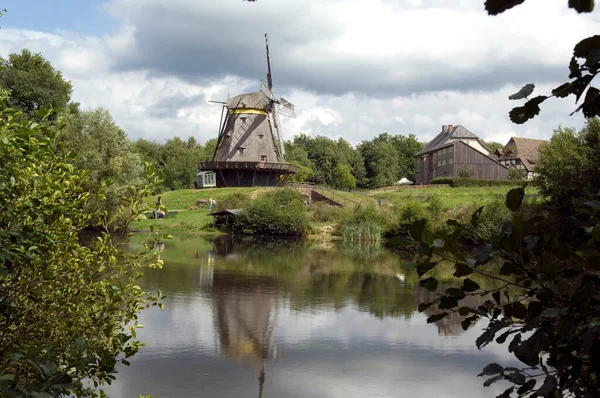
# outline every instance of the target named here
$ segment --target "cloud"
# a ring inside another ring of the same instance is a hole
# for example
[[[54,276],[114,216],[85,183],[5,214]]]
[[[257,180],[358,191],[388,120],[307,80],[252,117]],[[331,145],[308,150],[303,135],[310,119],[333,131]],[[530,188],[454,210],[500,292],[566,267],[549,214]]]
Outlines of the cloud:
[[[506,99],[525,83],[536,82],[536,94],[548,93],[567,78],[567,65],[574,43],[593,33],[598,14],[580,15],[568,10],[563,0],[532,0],[498,17],[488,17],[483,10],[483,0],[386,1],[330,0],[311,3],[298,0],[261,0],[253,4],[239,1],[201,2],[178,0],[167,3],[159,1],[110,0],[104,7],[119,25],[115,30],[96,37],[67,31],[43,32],[21,29],[3,29],[0,33],[0,55],[4,56],[25,47],[42,54],[74,84],[73,99],[86,107],[105,107],[132,139],[143,138],[163,141],[175,136],[193,136],[201,142],[216,136],[221,108],[207,100],[222,100],[242,92],[258,90],[260,80],[267,80],[263,33],[269,32],[276,93],[296,104],[297,119],[282,118],[284,138],[289,139],[300,132],[346,139],[355,145],[382,132],[413,134],[425,142],[438,133],[442,124],[462,124],[484,139],[506,142],[513,135],[547,139],[559,124],[581,126],[582,116],[568,117],[575,106],[571,99],[547,100],[537,118],[519,127],[508,120],[508,111],[521,102]]]

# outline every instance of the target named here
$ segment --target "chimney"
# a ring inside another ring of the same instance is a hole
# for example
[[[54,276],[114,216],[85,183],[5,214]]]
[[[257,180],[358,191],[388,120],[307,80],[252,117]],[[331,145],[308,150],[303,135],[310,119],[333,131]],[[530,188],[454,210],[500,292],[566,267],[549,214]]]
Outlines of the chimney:
[[[443,125],[442,128],[442,133],[445,133],[447,130],[447,125]]]
[[[449,134],[452,130],[453,128],[453,125],[448,125],[448,130],[447,130]]]

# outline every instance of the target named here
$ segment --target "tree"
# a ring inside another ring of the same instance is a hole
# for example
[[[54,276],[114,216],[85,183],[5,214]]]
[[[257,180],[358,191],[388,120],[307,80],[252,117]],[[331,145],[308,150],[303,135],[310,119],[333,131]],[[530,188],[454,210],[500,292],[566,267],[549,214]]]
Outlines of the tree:
[[[503,148],[505,146],[500,143],[492,141],[483,141],[484,145],[487,146],[492,154],[495,153],[496,150],[499,150]]]
[[[556,130],[549,143],[541,146],[538,161],[535,168],[537,175],[535,183],[540,188],[540,193],[548,198],[545,209],[552,217],[552,222],[559,226],[558,230],[562,235],[575,233],[580,230],[582,225],[587,225],[587,220],[574,210],[587,201],[593,200],[600,191],[600,122],[599,118],[587,119],[585,126],[578,133],[571,129],[560,128]]]
[[[110,236],[101,234],[90,247],[81,246],[79,232],[94,219],[107,219],[83,211],[94,197],[87,189],[88,173],[72,166],[56,149],[57,132],[43,117],[39,124],[31,122],[20,113],[2,108],[0,112],[0,158],[9,160],[0,164],[0,397],[97,396],[95,387],[114,381],[116,363],[130,364],[127,360],[139,350],[141,343],[136,340],[137,313],[147,305],[160,305],[158,299],[143,291],[135,282],[140,266],[157,265],[151,252],[146,255],[126,255],[112,245]],[[146,201],[152,189],[152,173],[147,173],[147,183],[138,190],[133,190],[118,211],[128,222],[147,209]],[[99,197],[106,192],[106,182],[98,191]]]
[[[523,180],[525,177],[525,170],[516,168],[513,167],[508,170],[508,178],[509,180],[518,181]]]
[[[11,91],[6,105],[21,110],[31,116],[35,115],[40,109],[57,108],[65,108],[69,102],[72,92],[72,86],[70,82],[65,80],[60,71],[55,70],[49,62],[40,54],[32,54],[28,49],[23,49],[20,55],[15,53],[9,55],[8,59],[0,59],[0,65],[4,68],[0,73],[0,86]]]
[[[500,397],[521,396],[553,397],[562,396],[593,397],[600,389],[600,301],[597,296],[600,289],[600,275],[597,270],[600,259],[600,200],[587,201],[579,209],[591,222],[591,227],[586,230],[586,238],[578,243],[562,241],[556,238],[556,234],[545,233],[536,227],[536,217],[530,219],[522,217],[518,212],[524,197],[524,188],[510,190],[506,197],[506,205],[513,213],[512,218],[504,223],[499,233],[467,252],[460,248],[459,241],[464,234],[477,235],[482,207],[472,215],[470,222],[462,223],[452,220],[448,222],[449,230],[434,234],[427,230],[425,219],[411,224],[411,236],[418,242],[417,271],[421,278],[442,262],[450,262],[455,268],[454,276],[460,280],[461,287],[451,287],[439,293],[434,300],[419,304],[419,312],[436,305],[439,311],[428,318],[427,323],[438,321],[452,314],[458,314],[464,318],[461,323],[464,330],[481,318],[485,318],[490,322],[475,342],[479,349],[494,341],[502,345],[510,338],[508,350],[527,367],[505,367],[496,363],[488,364],[478,376],[490,376],[484,386],[503,380],[512,384]],[[502,283],[499,288],[485,289],[468,276],[475,275],[493,279]],[[488,298],[482,306],[463,305],[463,300],[474,295]],[[437,291],[438,282],[433,276],[422,280],[419,284],[431,291]],[[499,272],[488,271],[490,264],[497,264]]]
[[[352,175],[349,165],[340,163],[335,167],[334,178],[334,187],[344,190],[350,190],[356,188],[356,178]]]
[[[596,35],[581,40],[574,48],[572,57],[568,67],[570,72],[568,77],[572,80],[561,85],[552,90],[551,95],[540,95],[528,100],[528,96],[533,92],[534,85],[530,83],[523,87],[520,92],[510,97],[510,99],[520,99],[527,98],[527,102],[522,106],[512,109],[509,113],[509,117],[514,123],[521,124],[539,114],[540,110],[539,104],[552,97],[564,98],[570,95],[574,96],[577,103],[583,97],[583,102],[571,115],[579,111],[587,118],[595,117],[600,115],[600,90],[590,85],[600,71],[600,35]],[[523,3],[525,0],[486,0],[485,5],[489,15],[496,15]],[[579,13],[591,12],[594,8],[594,0],[569,0],[568,5]],[[526,96],[521,93],[528,88]]]
[[[139,156],[133,150],[125,132],[118,127],[107,110],[101,108],[77,113],[66,112],[62,120],[65,125],[59,137],[59,152],[67,157],[70,153],[73,157],[73,165],[82,170],[88,170],[88,174],[85,184],[86,189],[90,192],[94,192],[105,180],[110,180],[111,184],[104,191],[105,198],[98,198],[92,197],[87,203],[86,211],[99,214],[104,218],[110,219],[117,216],[121,198],[130,194],[129,186],[138,186],[142,183],[143,171],[143,166]],[[92,220],[95,226],[104,224],[104,220]]]

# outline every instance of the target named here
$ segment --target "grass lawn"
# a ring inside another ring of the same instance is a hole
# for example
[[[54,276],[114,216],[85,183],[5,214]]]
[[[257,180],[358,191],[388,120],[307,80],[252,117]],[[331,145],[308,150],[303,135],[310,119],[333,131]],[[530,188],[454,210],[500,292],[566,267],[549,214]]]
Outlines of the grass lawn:
[[[208,215],[209,212],[206,206],[201,207],[197,210],[189,210],[189,206],[196,206],[196,200],[203,199],[207,200],[211,197],[218,201],[234,193],[240,192],[251,195],[259,191],[266,190],[263,188],[207,188],[209,189],[178,190],[165,192],[159,195],[153,196],[148,200],[149,207],[153,208],[157,200],[158,196],[161,196],[163,205],[168,209],[166,217],[162,219],[147,219],[134,221],[130,228],[139,231],[149,231],[152,227],[156,230],[163,232],[201,232],[205,226],[213,221],[213,217]],[[202,232],[212,232],[209,229]]]
[[[426,201],[430,196],[434,194],[438,195],[443,202],[446,209],[466,205],[483,203],[491,199],[503,199],[508,191],[514,188],[509,186],[493,186],[489,187],[464,187],[454,188],[446,187],[419,189],[401,188],[395,191],[376,193],[373,197],[378,199],[380,198],[388,201],[394,204],[400,204],[404,201],[414,199],[420,201]],[[526,196],[534,196],[539,194],[537,188],[530,187],[526,187]]]

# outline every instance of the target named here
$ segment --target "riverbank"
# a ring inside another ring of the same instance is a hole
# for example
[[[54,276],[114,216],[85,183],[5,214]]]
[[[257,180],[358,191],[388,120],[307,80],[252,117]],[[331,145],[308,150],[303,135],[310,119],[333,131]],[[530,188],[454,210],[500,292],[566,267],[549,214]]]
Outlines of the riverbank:
[[[359,204],[338,208],[315,202],[307,210],[309,226],[306,236],[310,239],[323,240],[340,240],[342,224],[367,222],[379,223],[382,231],[392,235],[399,233],[398,229],[421,217],[429,218],[431,223],[439,226],[444,224],[447,219],[462,219],[469,217],[474,210],[483,205],[502,207],[505,195],[512,187],[505,186],[466,188],[453,188],[442,186],[425,189],[406,189],[400,188],[389,191],[369,191],[352,193],[352,198],[360,202]],[[161,219],[148,218],[137,220],[130,226],[133,232],[157,231],[167,233],[186,232],[200,234],[220,235],[225,233],[214,226],[207,203],[210,198],[216,199],[217,209],[243,207],[242,203],[250,203],[265,194],[282,188],[212,188],[169,191],[149,198],[149,206],[153,207],[159,196],[167,211],[166,216]],[[525,192],[530,201],[539,197],[536,188],[528,187]],[[370,214],[356,214],[360,212],[365,213],[365,208],[371,208]],[[499,216],[493,212],[490,212],[489,216]],[[341,191],[340,195],[351,195]]]

